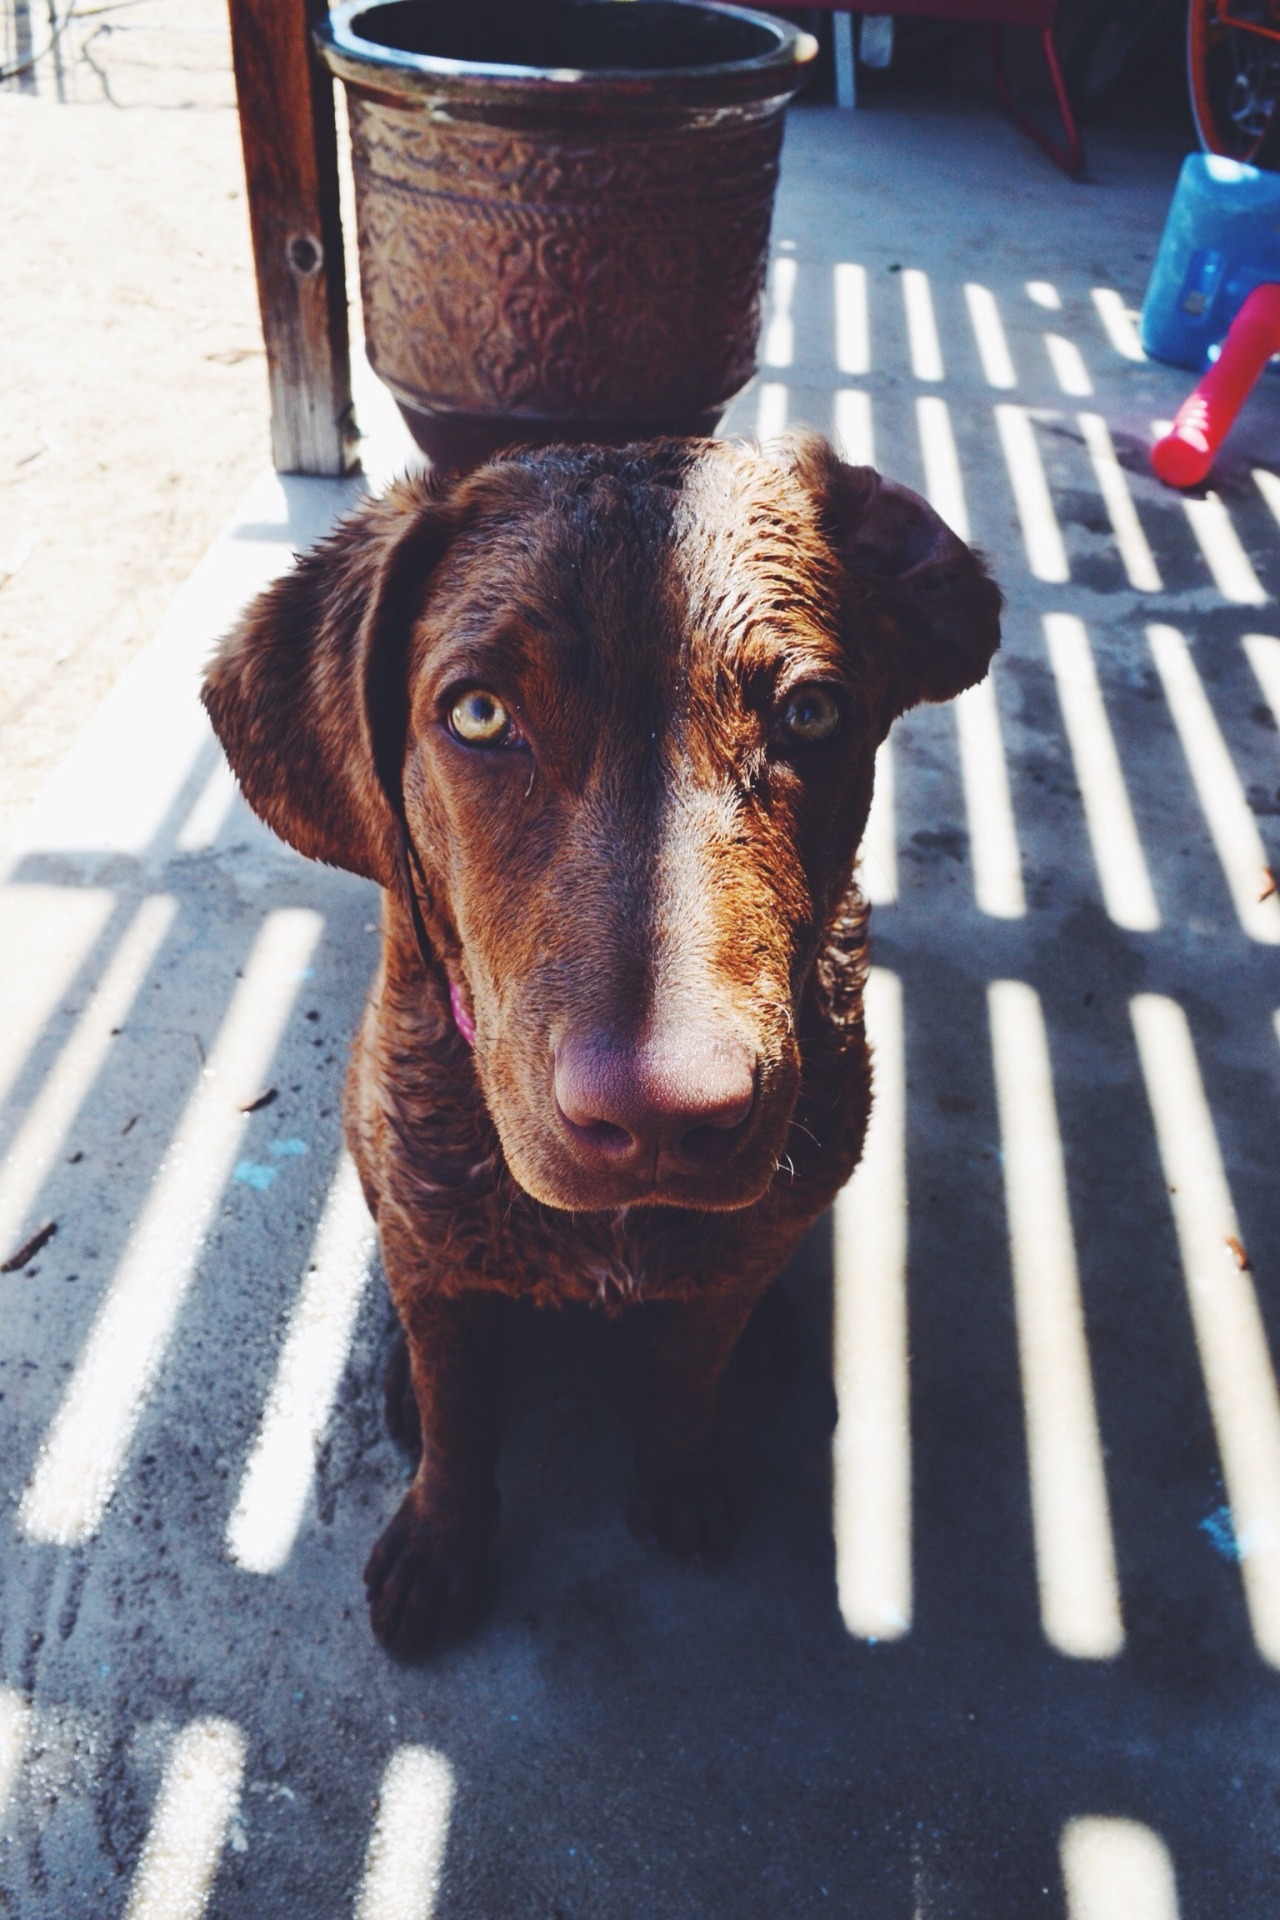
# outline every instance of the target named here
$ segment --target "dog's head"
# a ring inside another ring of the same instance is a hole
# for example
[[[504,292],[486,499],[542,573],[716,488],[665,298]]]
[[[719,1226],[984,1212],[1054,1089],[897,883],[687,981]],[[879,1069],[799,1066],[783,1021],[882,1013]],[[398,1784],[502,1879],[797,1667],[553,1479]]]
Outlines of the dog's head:
[[[896,716],[922,700],[945,700],[981,678],[998,643],[1000,595],[980,562],[919,497],[841,461],[809,435],[767,452],[711,441],[513,453],[456,482],[407,481],[362,509],[257,602],[211,666],[204,700],[250,804],[298,850],[373,878],[411,907],[474,1035],[476,1069],[514,1177],[553,1208],[602,1209],[638,1202],[729,1209],[757,1200],[774,1175],[799,1086],[798,1012],[824,932],[846,891],[871,798],[875,749]]]

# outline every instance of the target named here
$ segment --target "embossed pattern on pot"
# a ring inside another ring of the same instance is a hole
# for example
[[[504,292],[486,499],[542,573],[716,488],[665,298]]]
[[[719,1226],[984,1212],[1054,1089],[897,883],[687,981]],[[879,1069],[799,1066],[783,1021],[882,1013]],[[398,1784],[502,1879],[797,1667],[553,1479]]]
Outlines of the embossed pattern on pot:
[[[693,153],[685,130],[663,136],[618,134],[569,150],[555,136],[434,122],[411,112],[353,98],[351,119],[359,215],[361,279],[371,362],[399,399],[411,406],[551,417],[619,418],[640,427],[673,425],[726,402],[752,375],[781,138],[779,118],[732,130],[702,129]]]

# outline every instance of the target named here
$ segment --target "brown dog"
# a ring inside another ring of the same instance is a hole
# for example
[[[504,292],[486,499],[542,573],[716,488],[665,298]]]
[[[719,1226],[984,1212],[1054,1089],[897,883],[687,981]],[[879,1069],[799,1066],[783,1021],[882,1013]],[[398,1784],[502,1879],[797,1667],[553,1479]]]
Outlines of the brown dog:
[[[345,1121],[404,1332],[422,1449],[416,1476],[365,1570],[375,1633],[397,1651],[417,1651],[476,1612],[496,1509],[492,1322],[497,1299],[665,1303],[638,1440],[630,1520],[641,1536],[708,1557],[726,1546],[730,1513],[712,1450],[716,1383],[754,1305],[859,1159],[871,1092],[861,1004],[867,917],[852,874],[871,799],[875,750],[897,715],[921,700],[943,700],[981,679],[998,644],[1000,596],[983,566],[922,500],[804,435],[767,452],[713,440],[512,452],[458,481],[407,481],[362,508],[255,603],[210,668],[204,702],[250,804],[294,848],[376,880],[385,891],[383,955],[350,1065]]]

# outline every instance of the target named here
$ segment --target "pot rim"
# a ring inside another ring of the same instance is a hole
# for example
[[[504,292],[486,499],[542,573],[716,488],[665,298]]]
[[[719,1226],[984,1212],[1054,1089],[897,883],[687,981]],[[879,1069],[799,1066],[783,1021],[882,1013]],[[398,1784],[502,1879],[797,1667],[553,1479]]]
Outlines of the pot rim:
[[[751,24],[772,36],[774,44],[756,55],[689,66],[657,68],[546,68],[421,54],[385,46],[362,37],[353,25],[359,17],[397,0],[341,0],[313,29],[317,50],[335,74],[356,87],[386,95],[390,88],[419,97],[455,96],[481,89],[507,95],[581,98],[585,88],[607,95],[619,106],[631,95],[642,105],[654,105],[657,98],[781,98],[795,93],[805,80],[819,47],[812,35],[773,16],[718,0],[585,0],[590,5],[626,5],[629,12],[640,12],[648,5],[674,5]]]

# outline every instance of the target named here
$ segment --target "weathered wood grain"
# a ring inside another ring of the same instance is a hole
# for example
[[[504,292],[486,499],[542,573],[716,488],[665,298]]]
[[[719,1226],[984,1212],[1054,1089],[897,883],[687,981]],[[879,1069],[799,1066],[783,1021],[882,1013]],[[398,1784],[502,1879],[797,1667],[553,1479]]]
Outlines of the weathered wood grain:
[[[332,80],[312,50],[311,27],[325,0],[228,0],[258,289],[269,372],[274,463],[278,471],[333,476],[356,464]]]

